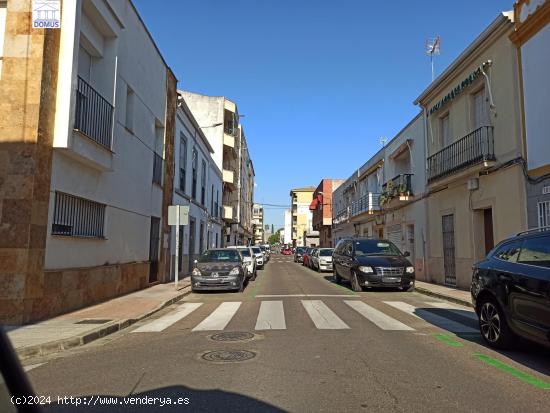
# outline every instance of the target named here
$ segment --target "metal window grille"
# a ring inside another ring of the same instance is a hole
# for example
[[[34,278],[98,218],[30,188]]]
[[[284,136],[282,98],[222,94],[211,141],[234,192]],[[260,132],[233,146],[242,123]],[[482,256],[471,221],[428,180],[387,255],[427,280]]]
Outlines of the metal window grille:
[[[75,236],[97,238],[104,238],[105,205],[71,195],[55,191],[54,212],[52,226],[52,235]]]
[[[156,153],[154,153],[153,174],[153,178],[152,182],[159,184],[157,185],[162,185],[162,176],[163,160],[161,156]]]
[[[538,216],[539,228],[541,228],[550,227],[550,201],[544,201],[538,203]]]
[[[75,122],[74,128],[106,148],[110,149],[111,145],[113,113],[114,107],[82,78],[78,76],[76,95]]]

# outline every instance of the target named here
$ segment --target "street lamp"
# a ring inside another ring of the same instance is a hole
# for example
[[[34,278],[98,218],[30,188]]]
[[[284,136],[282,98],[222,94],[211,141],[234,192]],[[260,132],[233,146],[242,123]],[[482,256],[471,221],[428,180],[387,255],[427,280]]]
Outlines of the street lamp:
[[[216,123],[208,126],[200,126],[201,129],[217,127],[223,125],[223,122],[218,122],[220,123]]]

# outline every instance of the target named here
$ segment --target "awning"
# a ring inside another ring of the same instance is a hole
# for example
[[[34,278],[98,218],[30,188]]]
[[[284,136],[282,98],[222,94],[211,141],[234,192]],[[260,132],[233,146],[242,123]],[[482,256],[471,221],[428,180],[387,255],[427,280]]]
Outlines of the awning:
[[[319,200],[318,198],[314,198],[309,207],[310,210],[313,211],[317,209],[317,206],[319,202]]]

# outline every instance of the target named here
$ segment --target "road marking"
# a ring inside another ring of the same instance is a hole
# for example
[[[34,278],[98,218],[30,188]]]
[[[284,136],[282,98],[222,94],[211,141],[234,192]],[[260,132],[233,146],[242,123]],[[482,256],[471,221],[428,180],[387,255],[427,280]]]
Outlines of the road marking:
[[[384,301],[384,303],[389,305],[415,317],[425,321],[431,324],[454,333],[477,333],[478,330],[466,326],[462,324],[438,315],[431,312],[425,308],[420,308],[403,302],[395,301]]]
[[[359,295],[339,294],[281,294],[279,295],[256,295],[256,298],[281,298],[302,297],[347,297],[345,298],[354,297],[360,297]]]
[[[474,353],[473,356],[479,360],[487,364],[497,368],[504,372],[508,373],[517,378],[540,389],[550,389],[550,383],[544,381],[537,378],[536,377],[521,371],[507,364],[483,354],[478,353]]]
[[[320,300],[301,300],[302,304],[313,322],[318,329],[349,329],[348,325],[344,323],[341,319]]]
[[[344,300],[345,303],[370,321],[382,329],[387,330],[410,331],[414,329],[376,309],[372,307],[361,301],[353,300]]]
[[[468,318],[477,322],[478,320],[476,313],[466,307],[462,307],[450,303],[442,302],[426,302],[424,303],[437,308],[449,310],[449,312]]]
[[[262,301],[261,303],[259,312],[255,328],[255,330],[285,329],[286,329],[286,325],[283,305],[283,301]]]
[[[175,311],[157,319],[138,328],[132,331],[132,333],[151,332],[160,332],[164,330],[185,317],[194,311],[202,305],[202,303],[184,303],[178,307]]]
[[[452,347],[463,347],[462,343],[454,339],[454,337],[448,334],[447,334],[435,333],[437,334],[433,334],[434,337],[441,342],[442,342]]]
[[[223,330],[231,320],[239,308],[242,302],[223,302],[205,319],[191,331],[219,330]]]

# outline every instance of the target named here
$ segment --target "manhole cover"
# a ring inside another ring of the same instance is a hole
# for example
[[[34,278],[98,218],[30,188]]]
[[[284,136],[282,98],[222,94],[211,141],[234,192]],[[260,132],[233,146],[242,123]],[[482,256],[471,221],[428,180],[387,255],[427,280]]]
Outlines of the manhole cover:
[[[213,362],[238,362],[253,359],[257,354],[251,351],[243,350],[228,351],[222,350],[220,351],[214,351],[208,352],[202,355],[202,359]]]
[[[77,322],[74,324],[104,324],[113,320],[109,319],[85,319]]]
[[[215,341],[221,341],[225,342],[238,341],[249,340],[253,338],[254,338],[254,334],[247,332],[225,332],[221,333],[215,334],[211,336],[211,339]]]

